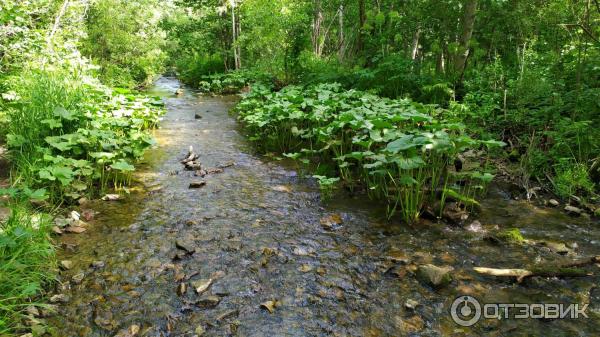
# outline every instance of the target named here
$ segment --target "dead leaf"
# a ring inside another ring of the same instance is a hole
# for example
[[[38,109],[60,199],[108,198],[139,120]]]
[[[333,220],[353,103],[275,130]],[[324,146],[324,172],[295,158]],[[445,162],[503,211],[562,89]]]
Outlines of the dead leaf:
[[[279,306],[279,302],[276,300],[272,300],[268,301],[261,303],[260,307],[267,310],[272,314],[277,306]]]
[[[278,186],[272,187],[272,190],[279,192],[291,193],[292,191],[290,187],[289,186],[279,185]]]

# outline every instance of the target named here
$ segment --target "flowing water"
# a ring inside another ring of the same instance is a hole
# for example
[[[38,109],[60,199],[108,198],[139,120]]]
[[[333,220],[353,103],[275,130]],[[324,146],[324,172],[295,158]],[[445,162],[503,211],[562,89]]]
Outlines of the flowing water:
[[[61,293],[69,297],[51,320],[55,336],[112,336],[134,325],[142,327],[139,336],[194,336],[203,331],[205,336],[597,336],[600,331],[600,292],[598,276],[574,279],[531,278],[518,285],[514,280],[476,275],[471,267],[519,268],[542,262],[571,262],[574,255],[600,255],[600,227],[588,219],[568,217],[561,212],[518,201],[498,187],[492,188],[477,219],[484,225],[472,231],[450,225],[425,221],[412,227],[384,219],[384,208],[361,197],[341,197],[323,203],[316,185],[298,174],[294,167],[255,156],[228,110],[237,102],[233,97],[206,97],[187,90],[180,98],[173,94],[181,85],[175,78],[160,78],[149,94],[163,96],[168,112],[156,135],[160,146],[148,152],[143,168],[136,177],[143,189],[133,190],[124,200],[113,202],[94,202],[86,206],[98,212],[86,233],[61,237],[63,248],[60,258],[73,261],[74,266],[61,275]],[[483,320],[469,329],[453,323],[448,309],[458,295],[472,295],[486,303],[591,303],[587,311],[590,318],[551,320]],[[572,250],[567,257],[535,245],[498,245],[483,239],[485,230],[519,227],[526,238],[566,243]],[[416,266],[429,263],[454,267],[452,284],[436,290],[418,281],[414,275]],[[227,166],[222,172],[199,178],[179,164],[191,144],[200,156],[204,168]],[[340,227],[330,231],[321,227],[320,218],[338,213],[343,221]],[[212,278],[211,287],[199,296],[191,284]],[[205,179],[204,188],[188,189],[190,182]],[[260,304],[269,301],[275,304],[272,313]],[[177,291],[182,283],[188,286],[186,292]],[[181,246],[196,252],[187,255]]]

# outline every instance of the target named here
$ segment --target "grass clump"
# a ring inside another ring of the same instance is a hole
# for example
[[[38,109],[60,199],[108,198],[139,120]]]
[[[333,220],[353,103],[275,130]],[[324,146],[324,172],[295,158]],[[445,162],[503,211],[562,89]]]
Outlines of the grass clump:
[[[0,220],[0,335],[12,333],[23,330],[22,322],[27,319],[25,311],[29,306],[43,306],[42,301],[38,302],[43,289],[55,279],[56,264],[54,248],[50,239],[50,216],[43,214],[32,214],[27,209],[12,204],[10,218],[5,221]]]
[[[134,169],[133,165],[155,141],[145,130],[155,127],[163,111],[159,100],[140,96],[126,89],[111,90],[87,77],[71,76],[62,72],[36,71],[23,76],[12,83],[17,96],[8,106],[9,123],[7,141],[16,174],[24,186],[45,187],[54,201],[74,200],[84,195],[92,195],[109,187],[121,187],[128,184]]]

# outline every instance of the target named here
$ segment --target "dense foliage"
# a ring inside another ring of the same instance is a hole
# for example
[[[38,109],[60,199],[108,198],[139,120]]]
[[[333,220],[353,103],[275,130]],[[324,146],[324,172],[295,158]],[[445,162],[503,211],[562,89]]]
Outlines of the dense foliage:
[[[154,142],[147,130],[156,126],[162,112],[162,103],[152,98],[144,97],[127,89],[110,88],[115,85],[130,87],[143,86],[153,80],[164,68],[165,54],[161,49],[164,33],[157,27],[163,15],[157,8],[157,2],[44,0],[40,1],[7,1],[0,3],[0,147],[7,147],[11,165],[9,187],[0,189],[0,214],[10,213],[8,219],[0,218],[0,335],[33,331],[36,336],[44,332],[43,321],[27,316],[27,308],[44,305],[44,289],[53,281],[56,270],[53,244],[49,236],[55,205],[71,203],[83,196],[96,197],[108,188],[120,188],[129,184],[135,163]],[[0,185],[9,176],[8,172],[0,172]]]
[[[594,140],[600,135],[594,125],[600,122],[600,8],[595,1],[574,2],[563,0],[541,1],[450,0],[440,1],[353,1],[289,0],[273,1],[255,0],[213,1],[181,0],[179,12],[166,20],[173,50],[173,63],[188,82],[197,86],[203,76],[224,70],[243,68],[266,72],[287,83],[340,83],[346,88],[370,91],[389,98],[409,97],[416,102],[437,104],[444,107],[460,103],[463,121],[472,133],[503,140],[509,145],[501,159],[505,159],[520,184],[529,189],[530,177],[546,185],[560,197],[569,197],[573,192],[592,198],[600,180],[600,149]]]
[[[397,209],[406,221],[412,222],[417,219],[426,204],[435,204],[440,198],[443,203],[447,195],[462,200],[471,200],[475,192],[483,190],[493,176],[477,171],[450,172],[449,168],[457,159],[458,154],[469,149],[478,149],[484,144],[491,146],[500,144],[492,141],[484,142],[473,140],[464,131],[464,125],[447,118],[453,115],[449,111],[430,106],[412,102],[408,99],[392,100],[355,90],[344,91],[339,84],[323,84],[309,87],[289,86],[275,93],[259,85],[237,106],[239,117],[261,150],[285,153],[289,157],[317,164],[321,182],[329,175],[338,176],[349,185],[364,185],[371,196],[388,202],[391,216]]]

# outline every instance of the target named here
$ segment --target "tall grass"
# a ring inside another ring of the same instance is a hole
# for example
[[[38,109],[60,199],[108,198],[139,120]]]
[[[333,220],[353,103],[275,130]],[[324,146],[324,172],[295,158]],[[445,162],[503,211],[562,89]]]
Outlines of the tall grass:
[[[25,208],[12,205],[12,214],[6,222],[0,224],[0,337],[21,330],[21,323],[25,316],[25,309],[30,306],[42,306],[34,299],[39,297],[43,288],[54,280],[56,268],[55,252],[49,236],[50,228],[49,217],[41,215],[31,215]]]

